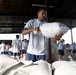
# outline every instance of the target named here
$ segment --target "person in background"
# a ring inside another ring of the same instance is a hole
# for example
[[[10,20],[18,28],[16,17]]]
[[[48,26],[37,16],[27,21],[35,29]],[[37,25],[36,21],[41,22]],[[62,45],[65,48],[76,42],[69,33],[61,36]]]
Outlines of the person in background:
[[[65,49],[67,53],[68,57],[70,61],[73,61],[72,54],[72,52],[71,45],[67,43],[65,46]]]
[[[9,44],[6,44],[5,47],[5,54],[8,54],[9,46]]]
[[[61,39],[58,43],[58,52],[59,60],[63,60],[64,54],[64,44],[63,44],[65,40],[63,39]]]
[[[19,60],[20,58],[20,50],[22,50],[22,44],[20,39],[19,41],[19,35],[16,35],[16,39],[12,41],[12,46],[13,54],[13,58]]]
[[[41,32],[39,27],[43,25],[43,24],[47,22],[45,20],[47,13],[45,9],[39,9],[39,11],[37,13],[38,18],[37,19],[33,19],[29,20],[25,26],[23,31],[22,32],[23,36],[24,35],[30,34],[28,47],[27,50],[26,59],[29,60],[35,61],[42,60],[46,60],[46,51],[45,47],[47,38],[43,36]],[[56,38],[59,39],[60,39],[61,36],[60,35],[56,35]]]
[[[12,45],[10,43],[8,51],[8,55],[11,57],[13,57],[13,52]]]
[[[27,49],[28,44],[27,43],[27,39],[23,39],[25,40],[22,40],[22,58],[25,58]]]
[[[76,58],[76,43],[74,41],[73,44],[71,44],[72,55]]]
[[[71,54],[72,49],[71,51],[71,45],[67,43],[65,46],[66,52],[67,50],[68,55],[72,55]]]
[[[2,42],[0,45],[0,50],[1,54],[5,54],[5,45],[3,41]]]

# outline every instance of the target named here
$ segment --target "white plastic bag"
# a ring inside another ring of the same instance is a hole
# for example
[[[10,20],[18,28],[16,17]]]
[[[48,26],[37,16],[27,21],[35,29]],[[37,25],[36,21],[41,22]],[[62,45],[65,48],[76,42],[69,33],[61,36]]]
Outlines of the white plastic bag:
[[[53,22],[51,23],[44,23],[41,27],[40,25],[40,29],[43,35],[48,38],[54,38],[55,36],[56,35],[65,34],[69,29],[67,26],[61,23],[57,22]]]

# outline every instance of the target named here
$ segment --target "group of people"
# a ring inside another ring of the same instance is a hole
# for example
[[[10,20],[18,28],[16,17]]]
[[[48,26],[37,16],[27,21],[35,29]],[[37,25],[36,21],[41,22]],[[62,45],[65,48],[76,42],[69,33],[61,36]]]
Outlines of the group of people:
[[[25,39],[21,41],[20,39],[19,41],[19,35],[16,35],[16,39],[11,42],[13,43],[5,45],[3,41],[0,45],[0,54],[7,54],[11,57],[18,60],[21,58],[25,58],[26,53],[28,44],[28,41]]]
[[[72,59],[72,55],[75,59],[76,57],[76,43],[74,41],[72,44],[66,43],[68,44],[64,44],[65,40],[64,39],[60,39],[62,40],[59,40],[58,45],[58,50],[57,48],[58,52],[58,54],[59,58],[58,56],[59,60],[64,60],[64,56],[66,52],[68,57],[71,61]]]
[[[14,59],[18,59],[19,60],[21,58],[24,58],[26,54],[28,43],[29,42],[25,39],[21,41],[20,39],[19,41],[19,35],[16,35],[16,39],[12,41],[12,44],[13,56]],[[21,56],[22,57],[20,57],[20,56]]]

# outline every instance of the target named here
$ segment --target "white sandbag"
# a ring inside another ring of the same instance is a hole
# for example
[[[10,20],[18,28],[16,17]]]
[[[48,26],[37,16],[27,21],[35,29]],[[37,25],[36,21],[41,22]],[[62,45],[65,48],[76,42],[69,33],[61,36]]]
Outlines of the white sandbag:
[[[76,75],[76,67],[70,66],[68,65],[67,67],[64,63],[64,66],[61,66],[56,69],[55,68],[54,75]]]
[[[54,38],[56,36],[54,35],[64,34],[70,29],[65,25],[61,23],[57,22],[53,22],[51,23],[44,23],[41,27],[40,25],[40,29],[43,35],[48,38]]]
[[[15,75],[27,75],[29,74],[25,74],[25,73],[21,71],[18,71],[13,74]]]
[[[48,62],[42,60],[35,62],[32,65],[27,66],[25,65],[23,68],[20,68],[18,71],[17,74],[14,75],[20,75],[20,74],[23,75],[25,74],[25,75],[52,75],[52,72],[51,72],[51,65],[50,64],[48,64]],[[22,74],[21,73],[22,72]],[[20,73],[20,74],[19,74]]]
[[[22,69],[24,65],[27,66],[31,65],[33,62],[33,61],[21,60],[19,60],[20,63],[12,67],[6,71],[3,75],[28,75],[26,74],[22,71],[19,70],[21,67]]]
[[[22,63],[20,63],[18,64],[14,66],[13,66],[5,72],[4,71],[3,75],[15,75],[17,72],[19,68],[23,67],[24,64]],[[22,74],[21,73],[21,75],[22,75]]]
[[[76,62],[72,61],[56,61],[52,63],[52,69],[55,69],[61,66],[67,65],[65,66],[71,66],[76,67]]]
[[[20,62],[17,61],[11,58],[7,55],[0,55],[0,75],[1,75],[6,71],[13,66],[14,66],[20,63]]]

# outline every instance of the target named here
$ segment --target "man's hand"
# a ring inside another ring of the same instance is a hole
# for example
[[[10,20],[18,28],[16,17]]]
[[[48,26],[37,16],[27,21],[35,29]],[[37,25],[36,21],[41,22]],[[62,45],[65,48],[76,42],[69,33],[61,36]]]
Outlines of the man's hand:
[[[38,31],[39,33],[40,29],[41,28],[37,27],[32,29],[34,30],[32,31]]]
[[[56,36],[52,39],[56,40],[60,40],[60,38],[61,38],[63,34],[58,34],[60,35],[54,35]]]

